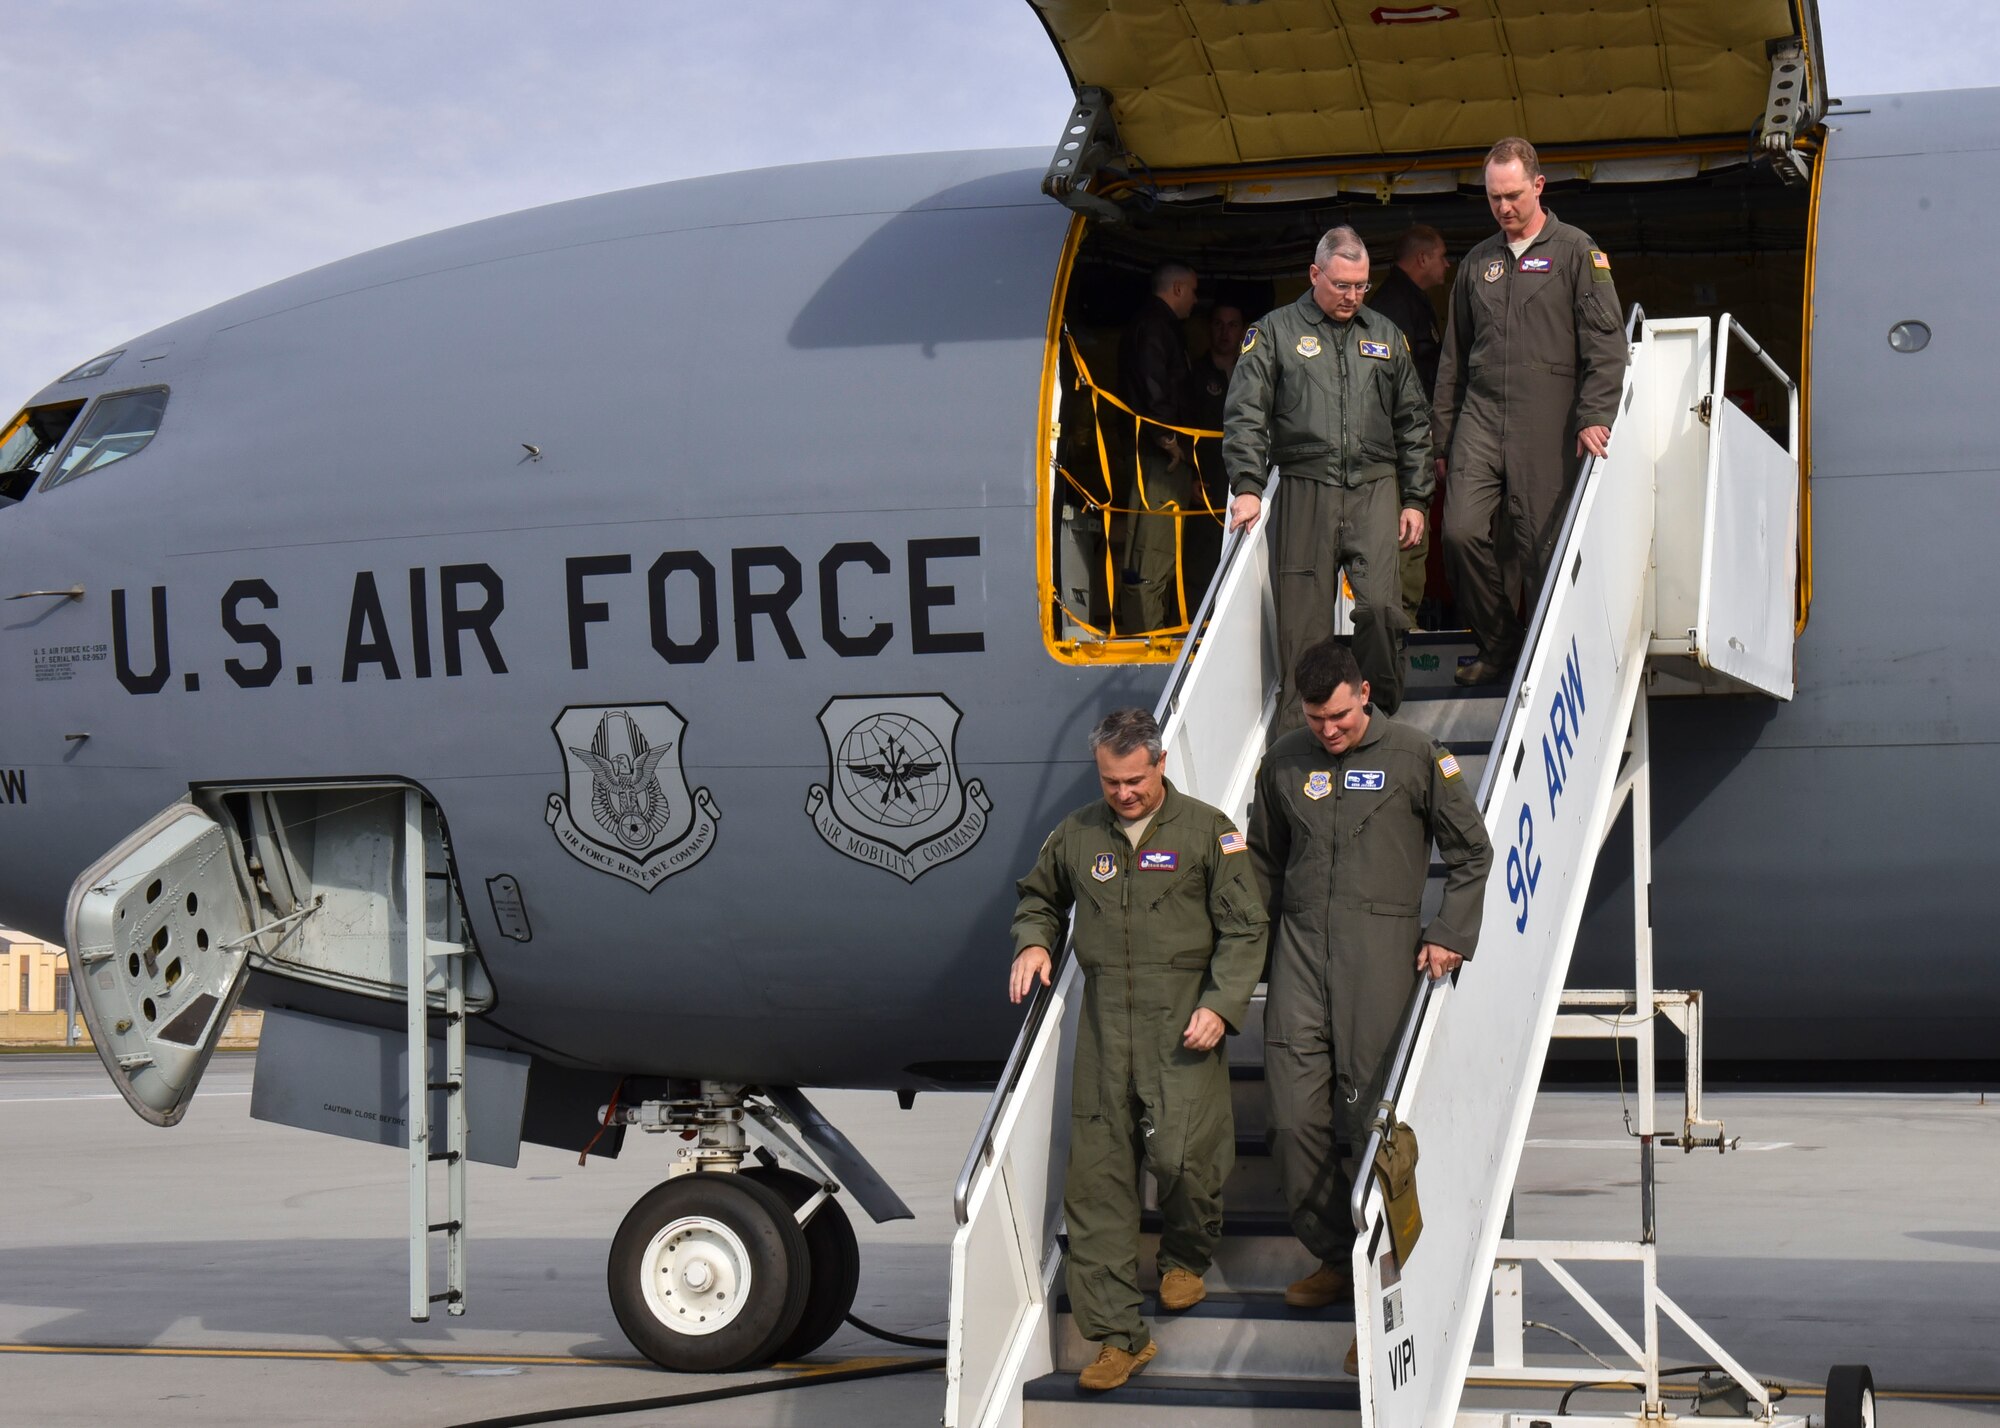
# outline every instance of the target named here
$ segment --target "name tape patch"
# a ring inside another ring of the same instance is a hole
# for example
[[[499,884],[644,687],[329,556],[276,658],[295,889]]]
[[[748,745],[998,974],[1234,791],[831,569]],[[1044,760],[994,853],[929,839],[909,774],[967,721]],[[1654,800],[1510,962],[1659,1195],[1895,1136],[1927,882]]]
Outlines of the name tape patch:
[[[1178,865],[1178,855],[1177,851],[1151,850],[1142,850],[1139,855],[1138,866],[1141,871],[1169,871],[1176,870]]]
[[[1384,771],[1376,770],[1348,770],[1345,775],[1344,788],[1351,790],[1380,790],[1385,786],[1386,776]]]
[[[1519,270],[1523,272],[1544,273],[1551,271],[1552,264],[1551,259],[1544,257],[1522,259],[1519,265]]]
[[[1390,343],[1363,339],[1359,343],[1360,356],[1382,360],[1389,360],[1392,354]]]

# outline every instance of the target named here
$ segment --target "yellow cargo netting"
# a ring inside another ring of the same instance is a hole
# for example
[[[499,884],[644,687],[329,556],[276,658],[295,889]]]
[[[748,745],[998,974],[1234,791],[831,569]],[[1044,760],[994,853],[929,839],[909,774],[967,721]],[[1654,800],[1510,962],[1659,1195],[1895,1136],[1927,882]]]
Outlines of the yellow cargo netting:
[[[1094,441],[1103,484],[1103,494],[1094,492],[1058,461],[1055,468],[1077,495],[1085,512],[1099,514],[1103,523],[1107,628],[1100,630],[1068,606],[1057,592],[1055,602],[1075,625],[1097,640],[1187,634],[1190,620],[1186,599],[1184,521],[1203,518],[1223,524],[1226,512],[1212,505],[1202,476],[1198,443],[1204,439],[1220,439],[1222,431],[1173,425],[1141,415],[1113,393],[1097,384],[1074,338],[1065,327],[1061,336],[1076,371],[1075,389],[1087,392],[1091,403]],[[1112,533],[1114,516],[1164,516],[1174,519],[1175,541],[1173,585],[1177,623],[1157,629],[1120,631],[1117,618],[1119,583]],[[1171,499],[1155,506],[1148,497],[1142,462],[1139,458],[1140,437],[1146,427],[1190,438],[1196,490],[1203,504],[1186,508]],[[1135,507],[1114,505],[1111,483],[1112,463],[1103,432],[1106,406],[1130,419],[1132,430],[1133,489],[1139,502]]]

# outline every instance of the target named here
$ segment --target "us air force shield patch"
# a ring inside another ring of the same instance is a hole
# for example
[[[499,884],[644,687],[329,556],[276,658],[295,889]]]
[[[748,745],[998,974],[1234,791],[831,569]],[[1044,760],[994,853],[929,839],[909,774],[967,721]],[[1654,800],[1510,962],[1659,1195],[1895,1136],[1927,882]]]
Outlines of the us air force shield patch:
[[[620,706],[573,706],[565,709],[552,727],[565,761],[565,793],[548,795],[544,819],[567,852],[584,864],[634,883],[649,893],[663,880],[698,863],[714,846],[719,811],[706,788],[689,793],[681,761],[685,722],[670,705],[662,702]]]
[[[955,759],[955,734],[962,712],[943,694],[841,696],[830,699],[818,715],[829,756],[828,783],[811,785],[804,810],[827,845],[848,858],[892,872],[908,882],[970,850],[984,833],[991,802],[978,778],[962,784]]]

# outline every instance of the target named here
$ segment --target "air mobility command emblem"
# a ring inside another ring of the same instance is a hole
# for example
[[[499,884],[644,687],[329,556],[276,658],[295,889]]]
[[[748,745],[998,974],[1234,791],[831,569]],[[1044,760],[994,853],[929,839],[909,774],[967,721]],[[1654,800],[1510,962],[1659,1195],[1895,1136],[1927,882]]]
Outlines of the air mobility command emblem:
[[[1333,792],[1331,771],[1311,771],[1302,789],[1307,797],[1316,801],[1328,796]]]
[[[573,706],[565,709],[552,727],[565,761],[566,791],[548,795],[544,819],[566,851],[586,865],[624,879],[650,892],[662,881],[695,865],[714,848],[719,812],[707,788],[689,793],[681,757],[685,722],[669,704],[660,702],[617,706]]]
[[[1256,326],[1252,325],[1246,328],[1239,351],[1239,355],[1245,355],[1252,351],[1257,342],[1259,333]]]
[[[1363,339],[1359,343],[1359,352],[1362,357],[1382,360],[1389,360],[1392,356],[1392,349],[1390,343]]]
[[[829,780],[811,786],[804,810],[827,845],[845,857],[891,872],[908,882],[970,850],[985,832],[991,802],[979,779],[962,782],[955,758],[955,736],[962,712],[943,694],[840,696],[830,699],[817,716],[829,755]]]
[[[1483,280],[1489,283],[1497,281],[1504,273],[1506,265],[1504,260],[1496,258],[1490,261],[1482,273]]]
[[[1310,358],[1318,355],[1321,349],[1320,341],[1314,334],[1304,334],[1297,341],[1295,351],[1302,357]]]
[[[1092,877],[1097,881],[1106,882],[1115,877],[1118,870],[1115,856],[1110,853],[1098,853],[1094,859],[1091,870]]]

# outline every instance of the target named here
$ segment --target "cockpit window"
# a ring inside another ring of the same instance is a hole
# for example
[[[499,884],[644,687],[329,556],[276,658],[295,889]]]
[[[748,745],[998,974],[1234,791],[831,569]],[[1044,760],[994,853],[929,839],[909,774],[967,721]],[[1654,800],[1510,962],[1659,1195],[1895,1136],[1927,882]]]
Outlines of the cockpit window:
[[[60,445],[84,405],[81,400],[22,410],[0,433],[0,500],[20,500],[47,468],[49,458]]]
[[[43,489],[49,489],[142,451],[157,432],[168,397],[168,389],[161,387],[104,396],[95,403]]]

